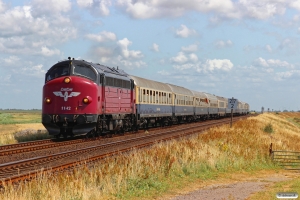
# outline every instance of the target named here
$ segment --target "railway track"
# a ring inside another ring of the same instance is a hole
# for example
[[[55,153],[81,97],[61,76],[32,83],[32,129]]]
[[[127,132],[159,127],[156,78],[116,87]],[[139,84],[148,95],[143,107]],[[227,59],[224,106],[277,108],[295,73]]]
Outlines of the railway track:
[[[29,145],[19,144],[14,147],[14,145],[8,147],[8,149],[3,148],[0,150],[0,154],[3,158],[8,157],[15,158],[8,161],[2,162],[0,165],[0,179],[4,182],[14,182],[35,177],[37,173],[48,171],[60,171],[72,168],[79,165],[94,162],[103,159],[103,158],[124,152],[129,151],[133,148],[140,148],[149,146],[158,141],[168,140],[196,133],[212,127],[221,125],[225,123],[229,123],[230,119],[226,118],[226,119],[207,121],[199,123],[186,124],[178,126],[174,126],[166,128],[161,128],[151,129],[151,133],[133,134],[116,138],[100,139],[82,139],[58,142],[54,143],[48,140],[43,143],[42,141],[32,142]],[[247,116],[234,118],[233,120],[236,121]],[[29,154],[32,156],[27,158],[24,154]]]

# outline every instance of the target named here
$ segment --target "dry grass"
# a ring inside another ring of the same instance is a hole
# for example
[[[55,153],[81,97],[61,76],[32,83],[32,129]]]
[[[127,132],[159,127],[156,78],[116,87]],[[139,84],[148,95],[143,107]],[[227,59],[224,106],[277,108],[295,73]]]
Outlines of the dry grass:
[[[108,159],[89,168],[83,167],[73,171],[72,173],[56,176],[49,174],[44,174],[35,181],[23,184],[16,188],[9,186],[0,194],[0,199],[119,199],[153,199],[173,190],[184,187],[190,182],[217,179],[220,173],[255,172],[263,170],[278,169],[270,160],[268,153],[269,146],[272,141],[276,149],[299,150],[300,134],[299,128],[285,119],[281,115],[270,114],[266,113],[257,117],[252,117],[248,119],[236,122],[231,129],[228,124],[221,127],[211,129],[204,133],[195,136],[189,139],[185,139],[163,143],[159,143],[148,149],[136,150],[127,154]],[[272,134],[264,131],[265,125],[272,124],[273,130]]]
[[[0,145],[14,144],[22,141],[16,140],[15,135],[21,132],[28,130],[33,130],[36,132],[33,134],[36,134],[38,130],[42,130],[44,131],[46,130],[42,124],[40,123],[30,123],[28,124],[0,124]]]
[[[45,130],[44,126],[41,123],[41,111],[31,110],[26,111],[24,110],[18,111],[20,110],[0,110],[0,145],[12,144],[20,142],[21,141],[16,140],[14,136],[16,135],[14,134],[22,131],[31,129],[32,130]]]

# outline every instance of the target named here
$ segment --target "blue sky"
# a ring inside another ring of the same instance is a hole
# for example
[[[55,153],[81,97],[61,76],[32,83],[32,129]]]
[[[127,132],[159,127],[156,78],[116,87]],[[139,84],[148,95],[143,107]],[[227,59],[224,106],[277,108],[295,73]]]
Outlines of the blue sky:
[[[191,0],[187,1],[177,0],[49,0],[36,0],[16,1],[0,0],[0,108],[40,109],[42,104],[42,90],[45,72],[58,61],[73,57],[112,66],[118,66],[130,74],[163,82],[171,83],[195,90],[202,91],[230,98],[234,97],[249,103],[252,110],[261,110],[261,106],[276,110],[300,110],[299,94],[300,62],[299,58],[300,42],[300,0]]]

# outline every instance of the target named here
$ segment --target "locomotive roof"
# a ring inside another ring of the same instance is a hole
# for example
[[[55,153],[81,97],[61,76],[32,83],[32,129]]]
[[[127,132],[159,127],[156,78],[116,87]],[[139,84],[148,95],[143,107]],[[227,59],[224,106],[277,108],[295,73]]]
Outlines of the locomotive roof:
[[[71,59],[67,60],[60,61],[54,65],[54,66],[65,62],[69,64],[70,64],[69,62],[73,63],[74,61],[74,64],[79,64],[79,63],[94,67],[100,74],[113,74],[128,77],[128,74],[123,70],[118,68],[110,67],[97,63],[87,62],[89,61],[83,60],[74,60],[76,59],[70,60]]]
[[[122,79],[129,80],[128,74],[124,71],[121,69],[113,67],[109,67],[98,63],[94,63],[83,60],[73,60],[78,62],[81,62],[80,61],[87,65],[91,65],[93,67],[101,74],[105,74],[105,76],[116,78]]]
[[[129,75],[124,71],[122,70],[117,67],[118,68],[111,67],[113,68],[103,65],[102,65],[98,63],[97,64],[93,63],[92,63],[95,68],[100,72],[98,73],[101,73],[108,74],[106,73],[118,75],[125,76],[127,77]]]

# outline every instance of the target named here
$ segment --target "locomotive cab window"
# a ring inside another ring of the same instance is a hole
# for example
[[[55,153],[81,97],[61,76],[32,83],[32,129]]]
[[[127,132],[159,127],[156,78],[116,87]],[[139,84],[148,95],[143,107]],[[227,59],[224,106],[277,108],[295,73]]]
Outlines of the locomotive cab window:
[[[91,67],[83,65],[75,65],[74,68],[74,75],[77,75],[85,77],[94,81],[96,81],[97,77],[96,73],[94,71]]]
[[[64,62],[66,63],[60,63],[60,64],[53,67],[46,73],[46,82],[59,77],[64,76],[69,76],[70,74],[70,66],[68,62]]]

